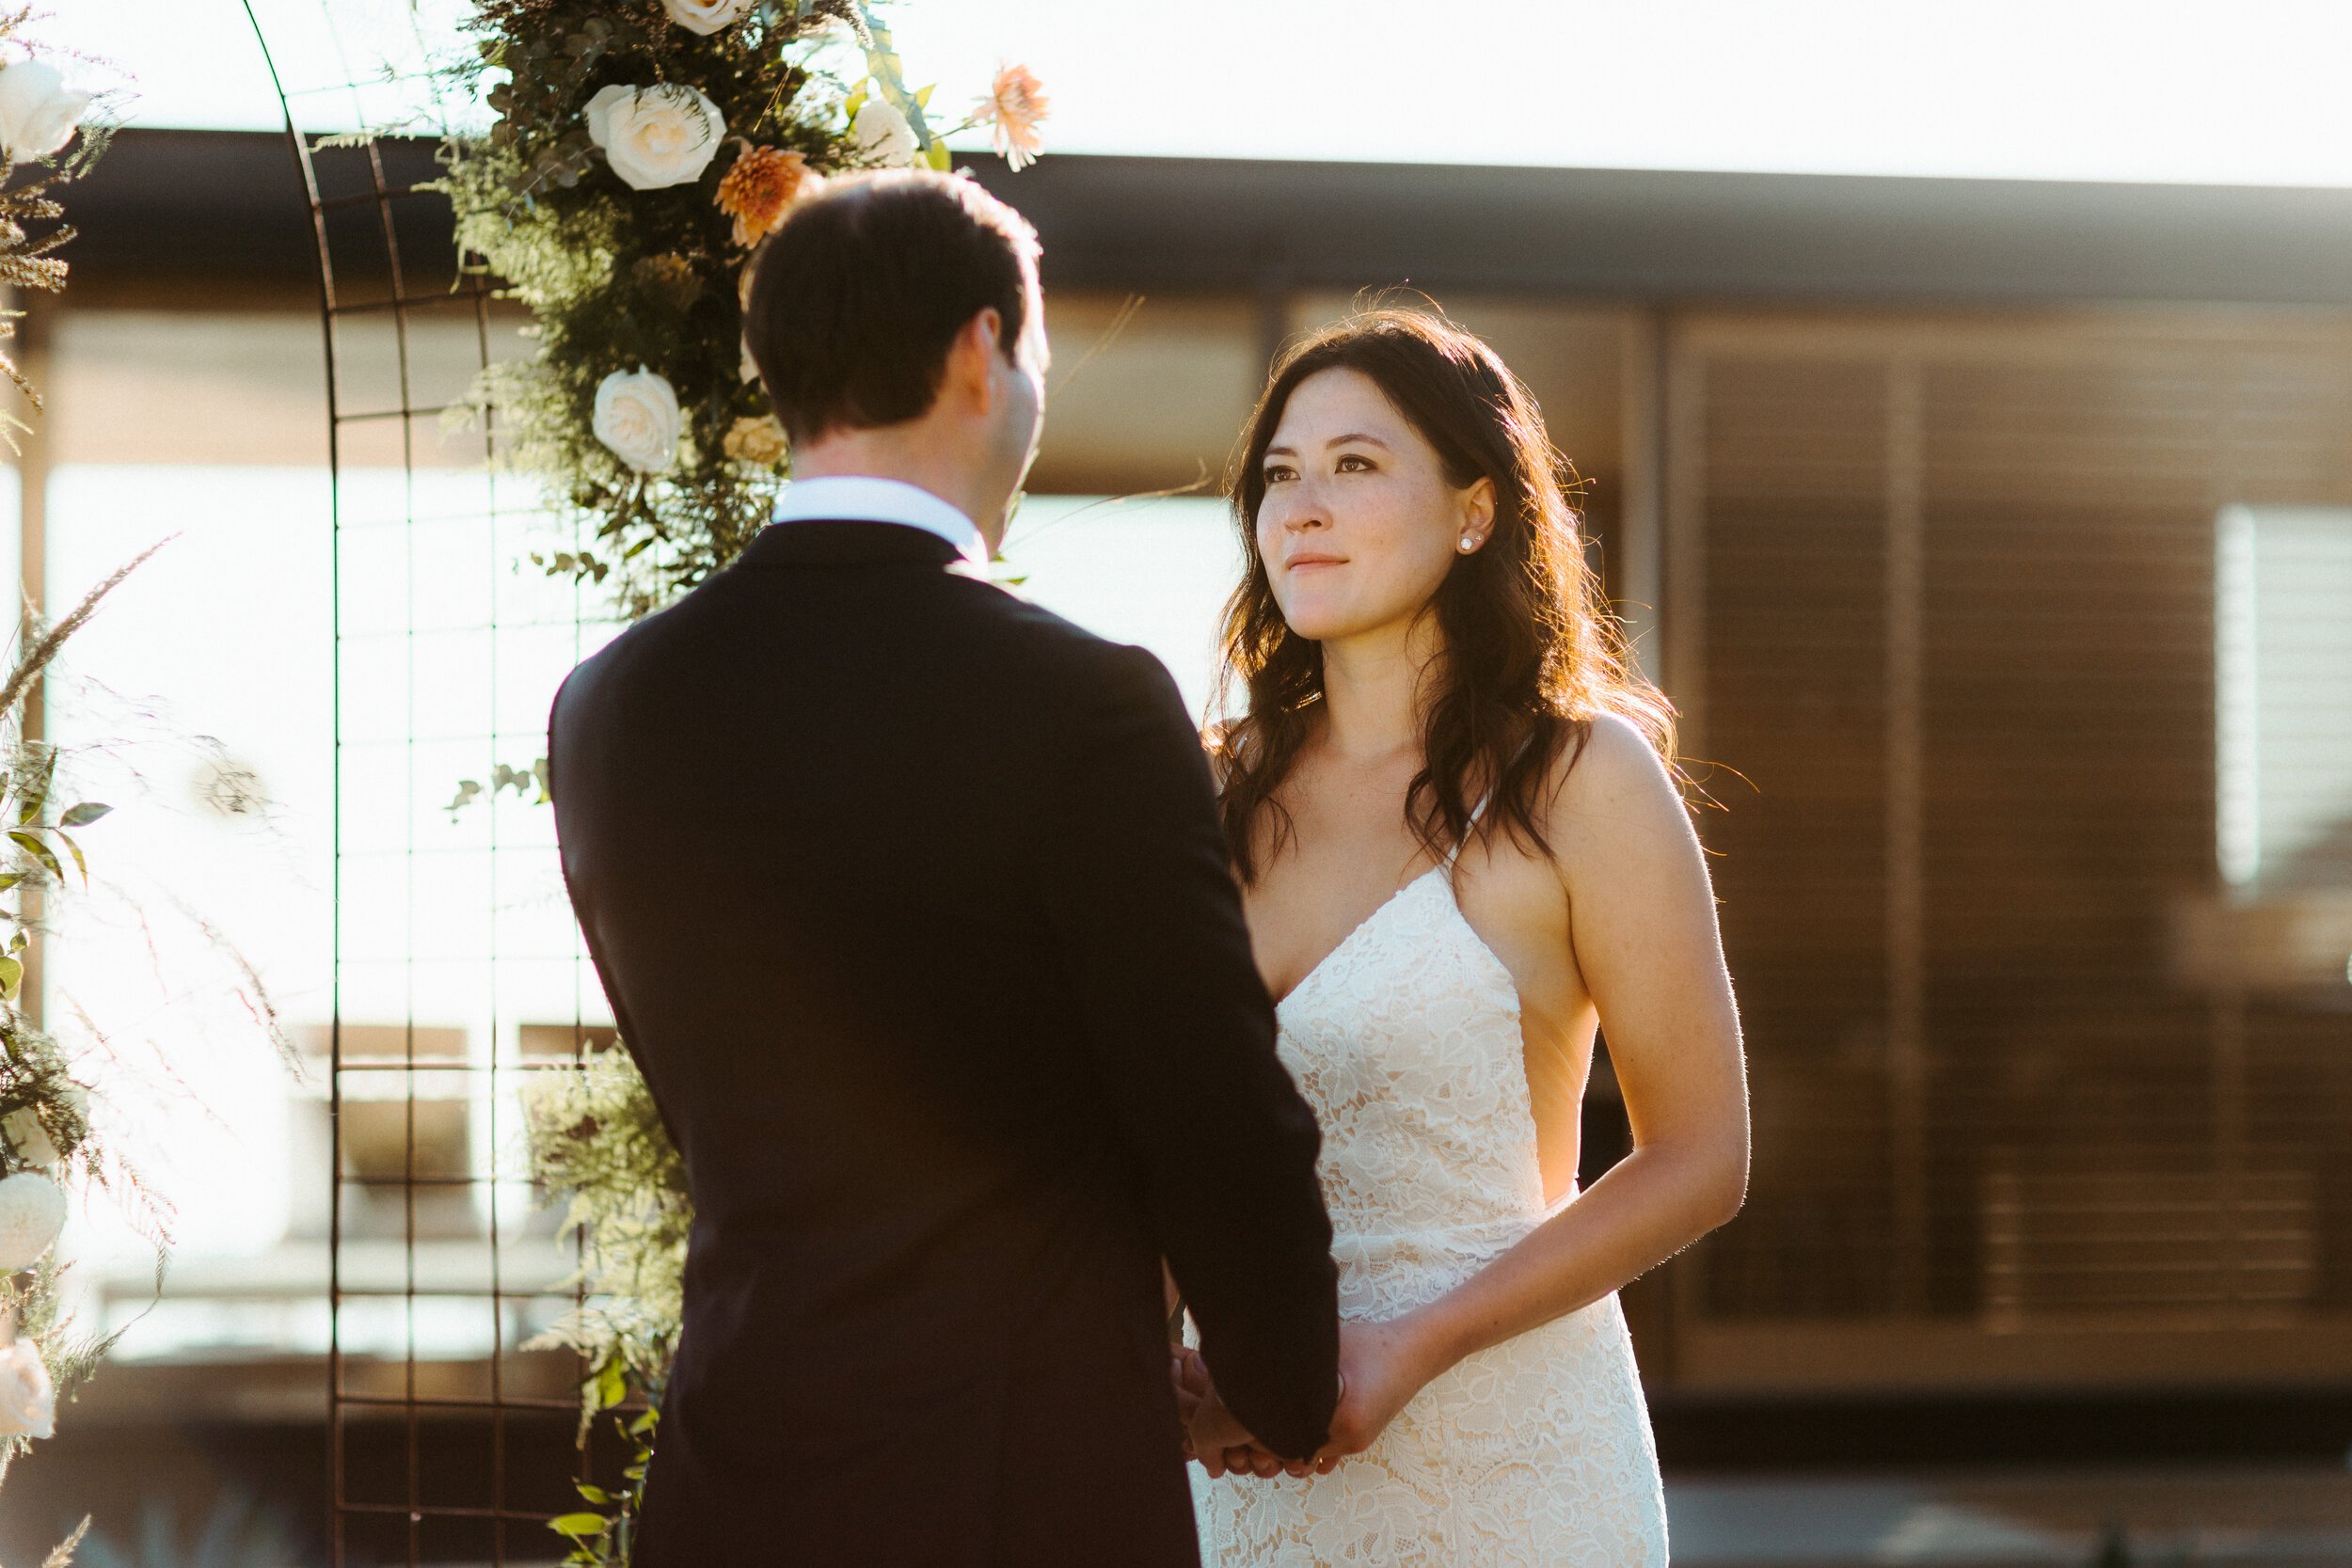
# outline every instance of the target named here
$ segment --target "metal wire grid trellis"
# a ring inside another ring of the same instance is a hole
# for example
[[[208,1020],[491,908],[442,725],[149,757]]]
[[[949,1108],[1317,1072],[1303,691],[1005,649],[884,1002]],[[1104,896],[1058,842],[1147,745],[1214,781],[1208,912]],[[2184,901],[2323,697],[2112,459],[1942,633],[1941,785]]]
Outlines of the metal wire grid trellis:
[[[325,4],[277,21],[326,28],[304,57],[334,57],[341,81],[288,83],[255,0],[245,3],[277,86],[316,243],[331,476],[334,673],[333,1005],[326,1037],[330,1127],[328,1433],[333,1562],[535,1561],[563,1554],[546,1522],[578,1506],[569,1481],[592,1479],[588,1452],[575,1449],[580,1357],[522,1345],[577,1298],[547,1215],[535,1213],[522,1160],[516,1090],[529,1071],[576,1063],[601,1004],[563,904],[548,813],[498,788],[500,768],[537,757],[548,696],[593,634],[575,591],[534,577],[522,559],[548,515],[495,476],[495,430],[465,405],[471,381],[516,335],[486,280],[454,266],[444,198],[424,189],[431,143],[337,135],[370,124],[370,97],[401,78],[347,42]],[[492,786],[462,809],[442,804],[467,777]]]

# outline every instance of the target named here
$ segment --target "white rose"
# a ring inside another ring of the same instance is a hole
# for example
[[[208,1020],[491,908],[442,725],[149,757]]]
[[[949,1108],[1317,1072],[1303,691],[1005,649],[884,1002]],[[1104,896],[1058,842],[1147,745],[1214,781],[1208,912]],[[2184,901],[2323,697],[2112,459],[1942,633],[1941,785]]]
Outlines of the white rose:
[[[21,1106],[0,1117],[0,1138],[5,1138],[11,1150],[25,1164],[36,1166],[50,1166],[59,1162],[60,1154],[35,1109],[30,1106]]]
[[[726,129],[718,105],[697,88],[682,84],[659,84],[644,87],[616,85],[601,88],[586,104],[585,119],[593,143],[605,150],[614,173],[634,189],[649,190],[691,182],[699,178],[716,155]]]
[[[615,372],[604,378],[596,393],[593,424],[594,435],[627,465],[642,472],[660,473],[675,462],[683,420],[675,392],[664,377],[643,367],[635,372]]]
[[[58,72],[41,61],[25,59],[0,69],[0,153],[10,163],[55,153],[67,146],[91,99],[90,94],[66,88]]]
[[[55,1388],[35,1341],[21,1337],[0,1354],[0,1438],[25,1437],[46,1440],[54,1435]]]
[[[706,36],[718,32],[739,21],[752,7],[754,0],[662,0],[663,8],[670,19],[693,33]]]
[[[67,1217],[66,1196],[59,1185],[45,1175],[27,1171],[0,1179],[0,1273],[11,1273],[34,1265],[57,1239]]]
[[[850,126],[851,138],[860,155],[868,163],[882,167],[901,167],[914,161],[918,149],[914,130],[906,116],[882,98],[873,96],[861,105]]]

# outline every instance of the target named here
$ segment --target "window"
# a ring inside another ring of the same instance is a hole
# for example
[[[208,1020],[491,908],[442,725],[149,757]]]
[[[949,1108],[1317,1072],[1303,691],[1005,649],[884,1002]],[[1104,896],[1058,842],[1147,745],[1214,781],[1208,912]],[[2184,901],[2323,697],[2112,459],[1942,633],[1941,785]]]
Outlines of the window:
[[[2244,900],[2352,889],[2352,508],[2229,506],[2219,514],[2216,530],[2217,842],[2221,873],[2235,895]]]

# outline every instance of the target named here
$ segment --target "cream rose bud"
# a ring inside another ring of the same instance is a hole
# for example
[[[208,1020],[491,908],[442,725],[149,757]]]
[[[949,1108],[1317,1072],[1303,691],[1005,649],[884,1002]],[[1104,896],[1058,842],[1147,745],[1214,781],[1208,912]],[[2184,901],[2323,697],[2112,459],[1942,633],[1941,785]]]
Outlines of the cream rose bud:
[[[0,1353],[0,1438],[24,1437],[45,1440],[54,1436],[55,1387],[35,1341],[20,1337]]]
[[[0,1117],[0,1139],[4,1137],[13,1154],[29,1165],[43,1167],[57,1164],[60,1154],[34,1107],[21,1106]]]
[[[859,109],[850,127],[851,139],[863,160],[881,167],[900,167],[912,164],[919,149],[911,122],[902,112],[881,97],[869,98]]]
[[[718,32],[739,21],[750,10],[755,0],[662,0],[663,8],[671,20],[693,33],[706,36]]]
[[[672,83],[642,87],[619,85],[604,87],[588,102],[584,114],[592,143],[604,150],[614,173],[633,189],[647,190],[691,182],[701,176],[719,150],[726,127],[717,104],[692,86]]]
[[[0,153],[10,163],[55,153],[67,146],[92,99],[90,94],[67,88],[57,71],[43,62],[27,58],[0,69]]]
[[[772,467],[786,457],[788,442],[779,420],[772,415],[742,417],[734,421],[723,443],[725,453],[730,459]]]
[[[675,463],[683,421],[675,391],[664,377],[641,366],[636,372],[614,372],[600,382],[596,395],[592,428],[596,438],[630,467],[648,474],[665,471]]]

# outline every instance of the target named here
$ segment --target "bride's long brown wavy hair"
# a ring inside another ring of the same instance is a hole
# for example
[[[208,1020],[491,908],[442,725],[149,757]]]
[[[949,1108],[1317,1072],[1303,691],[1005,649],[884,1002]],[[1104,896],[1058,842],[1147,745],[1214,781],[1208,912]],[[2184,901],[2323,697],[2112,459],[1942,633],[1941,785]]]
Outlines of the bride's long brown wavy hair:
[[[1544,783],[1576,765],[1597,716],[1613,712],[1634,724],[1671,766],[1674,757],[1673,707],[1638,672],[1586,557],[1571,498],[1581,483],[1549,440],[1536,402],[1486,342],[1437,313],[1381,308],[1359,312],[1288,347],[1273,367],[1226,483],[1248,569],[1225,610],[1220,644],[1220,688],[1227,701],[1246,694],[1248,711],[1213,730],[1211,743],[1222,777],[1221,819],[1236,867],[1246,882],[1286,844],[1293,825],[1278,796],[1306,743],[1324,685],[1321,645],[1292,632],[1275,599],[1254,526],[1264,493],[1263,460],[1292,393],[1304,380],[1325,370],[1346,368],[1367,375],[1435,449],[1449,483],[1460,489],[1486,477],[1496,493],[1495,524],[1484,547],[1458,557],[1423,614],[1434,616],[1440,638],[1422,697],[1422,761],[1405,800],[1406,821],[1427,853],[1441,860],[1468,840],[1476,799],[1491,789],[1491,804],[1476,830],[1485,840],[1504,832],[1536,854],[1552,853],[1542,828]]]

